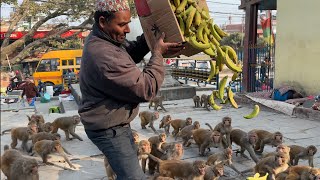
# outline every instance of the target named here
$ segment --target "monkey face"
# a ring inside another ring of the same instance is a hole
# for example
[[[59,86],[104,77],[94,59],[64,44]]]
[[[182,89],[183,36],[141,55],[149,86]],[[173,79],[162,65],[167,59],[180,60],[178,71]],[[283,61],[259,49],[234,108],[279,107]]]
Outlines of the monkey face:
[[[251,132],[251,133],[248,134],[249,138],[249,140],[250,144],[255,145],[257,141],[258,138],[256,133]]]
[[[186,125],[192,125],[192,118],[187,118],[186,121]]]
[[[317,148],[314,146],[312,145],[307,147],[308,153],[309,156],[313,156],[317,151]]]
[[[204,161],[198,160],[196,160],[193,164],[194,170],[198,172],[196,173],[200,175],[205,175],[205,169],[206,165]]]
[[[154,112],[154,116],[156,120],[157,119],[159,118],[159,112],[155,111],[157,112]]]
[[[159,135],[159,141],[162,142],[166,142],[166,134],[162,133]]]
[[[223,176],[224,174],[224,168],[222,163],[220,163],[216,165],[214,169],[214,174],[217,176]]]
[[[194,125],[194,129],[199,129],[200,127],[200,123],[197,121],[196,121],[192,124]]]
[[[224,125],[227,126],[231,126],[231,118],[229,117],[224,117],[223,120],[222,120]]]
[[[38,128],[36,124],[32,124],[31,126],[30,124],[30,130],[32,130],[28,133],[33,134],[39,133],[38,132]]]
[[[145,153],[151,153],[151,147],[149,141],[144,140],[140,142],[139,146],[141,151]]]
[[[284,146],[286,145],[278,145],[276,149],[276,152],[280,152],[288,154],[290,151],[290,147]]]
[[[60,134],[56,133],[54,133],[53,136],[54,137],[53,140],[60,140],[61,138]]]
[[[178,152],[180,154],[184,153],[183,152],[183,148],[181,143],[177,143],[176,145],[175,143],[175,148],[176,152]]]
[[[228,159],[232,159],[232,150],[229,148],[228,147],[225,151],[226,158]]]
[[[273,145],[276,146],[277,146],[283,143],[283,137],[281,133],[280,132],[276,132],[274,136],[274,141]]]
[[[76,115],[72,116],[74,121],[74,125],[81,123],[80,122],[80,116],[79,115]]]
[[[286,154],[282,153],[279,153],[275,156],[275,160],[278,165],[281,166],[285,164],[287,164],[289,158],[288,158]]]
[[[216,131],[215,130],[212,134],[212,139],[214,142],[215,143],[219,143],[221,138],[221,136],[220,132]]]

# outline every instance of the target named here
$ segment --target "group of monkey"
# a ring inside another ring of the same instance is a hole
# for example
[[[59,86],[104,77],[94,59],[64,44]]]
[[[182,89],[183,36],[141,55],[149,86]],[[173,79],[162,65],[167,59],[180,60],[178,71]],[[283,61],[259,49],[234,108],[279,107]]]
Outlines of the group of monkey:
[[[210,124],[205,123],[210,129],[200,128],[199,120],[192,122],[192,118],[180,119],[172,119],[170,115],[164,115],[159,124],[159,129],[164,128],[165,133],[160,134],[149,138],[148,142],[144,140],[137,142],[139,159],[141,159],[143,172],[145,172],[146,162],[148,158],[149,173],[154,175],[153,179],[163,180],[176,178],[181,179],[196,179],[215,180],[224,175],[224,166],[228,166],[239,174],[240,179],[245,179],[244,174],[249,172],[258,173],[262,176],[268,174],[267,180],[320,180],[320,169],[314,167],[313,161],[317,148],[313,145],[305,147],[294,145],[287,146],[283,144],[283,136],[281,132],[271,132],[259,129],[254,129],[248,132],[238,129],[232,129],[232,119],[229,117],[224,117],[213,129]],[[243,152],[247,151],[252,159],[256,164],[254,167],[240,172],[232,163],[232,153],[239,154],[243,157],[249,159]],[[141,122],[141,128],[145,130],[147,124],[157,134],[159,134],[154,127],[154,123],[159,117],[159,111],[141,111],[139,115]],[[181,160],[184,153],[184,147],[187,148],[194,144],[198,146],[200,156],[207,156],[207,161],[197,160],[191,163]],[[170,132],[170,127],[173,128],[172,134],[175,138],[175,142],[167,143],[166,139]],[[269,145],[276,148],[275,152],[270,152],[263,155],[265,145]],[[298,165],[299,159],[307,159],[310,166],[304,166]],[[208,156],[208,153],[212,147],[221,149],[221,151]],[[241,147],[236,150],[231,149],[232,142]],[[145,148],[148,143],[151,148]],[[136,139],[139,136],[134,132]],[[183,141],[177,141],[179,137]]]
[[[69,165],[70,167],[75,169],[75,166],[71,164],[65,153],[70,154],[62,145],[60,141],[61,137],[57,132],[59,128],[64,131],[66,136],[66,141],[73,140],[70,138],[70,134],[81,141],[84,141],[80,136],[75,133],[75,128],[80,122],[80,117],[77,115],[65,117],[61,117],[56,119],[52,122],[45,122],[43,116],[39,114],[34,114],[30,117],[28,116],[29,121],[27,126],[23,127],[18,127],[2,131],[2,136],[7,132],[11,132],[12,143],[10,144],[11,150],[8,145],[4,145],[4,152],[1,158],[1,164],[0,168],[8,180],[39,180],[39,174],[38,170],[39,166],[37,160],[31,157],[37,154],[42,158],[42,162],[45,164],[55,165],[49,161],[48,163],[49,154],[56,153],[60,154]],[[18,140],[22,141],[21,148],[22,152],[16,149],[17,143],[18,145]],[[30,139],[32,143],[32,147],[28,147],[28,142]],[[24,155],[27,154],[28,156]]]

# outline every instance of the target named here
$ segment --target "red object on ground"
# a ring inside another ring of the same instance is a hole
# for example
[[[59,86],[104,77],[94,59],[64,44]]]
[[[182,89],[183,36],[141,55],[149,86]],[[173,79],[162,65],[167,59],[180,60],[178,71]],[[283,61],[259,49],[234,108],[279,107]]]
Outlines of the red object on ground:
[[[60,93],[63,94],[70,94],[71,92],[71,90],[64,90]]]

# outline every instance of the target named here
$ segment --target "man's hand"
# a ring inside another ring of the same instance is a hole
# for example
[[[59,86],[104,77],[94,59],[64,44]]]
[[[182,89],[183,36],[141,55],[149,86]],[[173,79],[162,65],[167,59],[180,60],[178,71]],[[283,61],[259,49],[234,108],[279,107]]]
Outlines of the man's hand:
[[[168,52],[172,53],[173,54],[174,54],[182,50],[183,48],[184,50],[184,45],[181,43],[173,43],[165,42],[163,41],[165,36],[165,32],[164,34],[163,32],[157,41],[153,49],[153,52],[157,52],[163,55],[164,54]]]

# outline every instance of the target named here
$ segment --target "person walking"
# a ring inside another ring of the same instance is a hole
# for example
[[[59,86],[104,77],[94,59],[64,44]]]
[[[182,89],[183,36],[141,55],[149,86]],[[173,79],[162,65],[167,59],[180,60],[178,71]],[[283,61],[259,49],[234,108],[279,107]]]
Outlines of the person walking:
[[[159,90],[164,80],[164,73],[163,56],[166,52],[177,53],[184,48],[182,43],[174,43],[164,42],[165,33],[161,34],[151,51],[152,55],[149,61],[142,71],[135,65],[140,62],[149,51],[144,35],[137,37],[136,41],[126,41],[126,34],[130,32],[129,24],[131,21],[130,9],[127,0],[98,0],[96,3],[96,10],[94,16],[95,21],[92,31],[85,42],[81,64],[80,80],[79,81],[82,98],[78,111],[86,133],[88,137],[103,153],[107,158],[112,168],[116,174],[118,180],[135,180],[146,179],[138,161],[136,148],[133,139],[130,123],[137,115],[139,110],[139,103],[148,101],[155,97]]]

